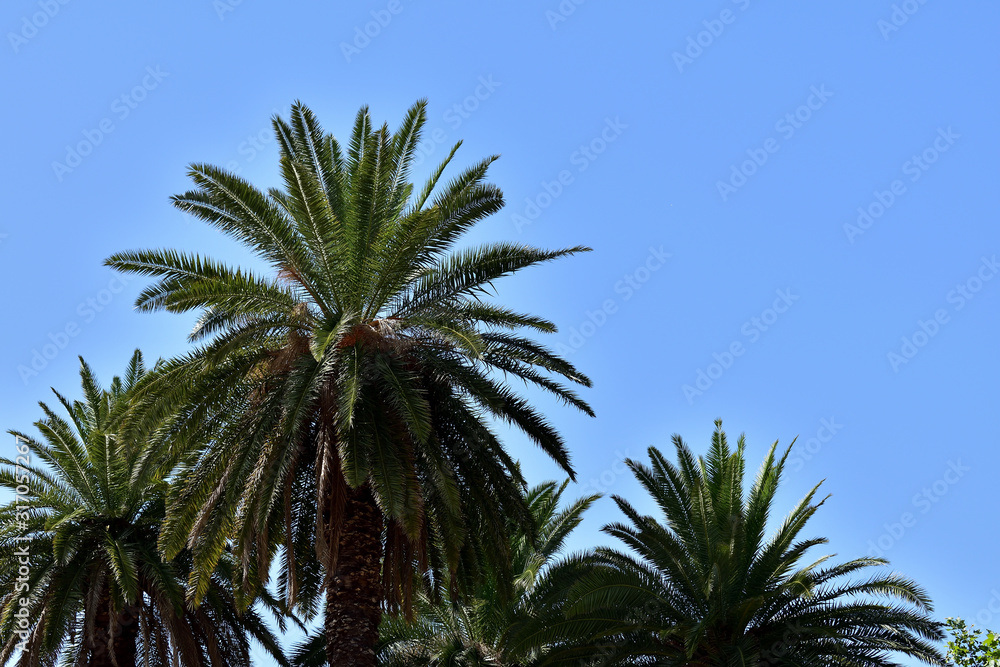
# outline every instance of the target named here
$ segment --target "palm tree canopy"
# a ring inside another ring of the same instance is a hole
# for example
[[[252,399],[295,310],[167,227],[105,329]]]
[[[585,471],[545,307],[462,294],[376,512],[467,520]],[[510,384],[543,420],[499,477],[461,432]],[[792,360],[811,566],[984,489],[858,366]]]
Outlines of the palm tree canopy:
[[[745,441],[742,435],[733,451],[718,421],[708,456],[696,458],[679,436],[674,436],[677,464],[671,463],[654,447],[649,448],[650,465],[631,460],[626,463],[659,510],[662,520],[640,513],[625,498],[613,497],[628,521],[605,526],[604,531],[624,543],[628,551],[603,547],[580,560],[592,568],[577,584],[567,607],[576,635],[590,640],[592,664],[724,666],[731,665],[847,665],[861,667],[893,666],[893,655],[902,654],[933,664],[944,664],[934,642],[942,639],[941,625],[930,618],[931,603],[925,592],[912,581],[895,574],[876,573],[858,581],[845,578],[887,561],[865,557],[840,564],[828,564],[832,556],[808,557],[806,553],[828,540],[801,536],[807,522],[824,502],[815,500],[819,484],[804,497],[768,537],[767,529],[788,451],[778,459],[774,443],[748,493],[744,493]]]
[[[486,299],[495,279],[587,248],[546,251],[506,242],[454,249],[465,231],[503,206],[502,192],[484,179],[495,156],[474,164],[443,185],[441,180],[459,145],[418,190],[408,180],[427,115],[423,100],[412,107],[397,131],[374,127],[366,107],[358,113],[347,149],[321,128],[309,108],[295,103],[290,122],[274,117],[284,188],[262,192],[237,176],[207,164],[190,167],[195,189],[174,198],[174,204],[249,247],[272,271],[266,277],[198,255],[166,250],[122,252],[106,262],[119,270],[158,278],[137,299],[139,310],[199,311],[202,315],[190,337],[199,347],[167,365],[148,389],[159,396],[164,413],[183,405],[180,428],[212,443],[198,459],[187,462],[161,543],[169,556],[189,545],[195,553],[194,594],[199,597],[229,538],[235,538],[244,582],[267,580],[270,558],[283,546],[279,589],[302,609],[314,612],[323,574],[335,571],[347,500],[360,489],[370,494],[384,519],[382,583],[390,610],[412,599],[410,569],[434,571],[434,584],[470,582],[484,560],[504,561],[508,517],[528,517],[519,492],[523,480],[487,421],[495,418],[517,427],[572,475],[569,453],[554,427],[503,379],[511,376],[542,388],[590,415],[588,404],[553,376],[588,386],[591,382],[573,366],[525,334],[555,332],[553,322],[491,303]]]
[[[0,458],[0,484],[20,495],[0,509],[0,633],[0,664],[7,664],[19,643],[24,642],[19,665],[87,664],[105,650],[112,637],[132,633],[138,640],[138,658],[150,665],[169,665],[176,654],[188,665],[249,665],[249,633],[284,665],[276,640],[254,609],[239,614],[224,574],[214,573],[202,608],[192,610],[185,605],[184,586],[190,559],[184,555],[172,563],[162,560],[156,546],[165,511],[171,455],[155,432],[140,440],[124,437],[125,425],[134,407],[135,391],[148,373],[139,350],[135,351],[123,377],[115,377],[106,389],[99,384],[90,367],[81,359],[82,400],[71,401],[53,390],[67,417],[40,403],[45,417],[35,423],[41,439],[13,430],[23,456],[16,459]],[[23,608],[31,622],[27,636],[15,632]]]

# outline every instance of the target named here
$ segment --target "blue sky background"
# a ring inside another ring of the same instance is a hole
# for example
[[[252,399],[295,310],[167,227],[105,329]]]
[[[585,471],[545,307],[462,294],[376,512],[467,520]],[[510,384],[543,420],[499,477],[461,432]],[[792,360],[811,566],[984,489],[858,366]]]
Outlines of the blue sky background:
[[[84,355],[105,379],[122,369],[135,346],[153,358],[183,352],[191,318],[133,313],[140,280],[122,286],[101,262],[114,251],[167,245],[243,262],[243,251],[169,206],[168,196],[187,190],[187,163],[226,164],[260,186],[279,185],[269,118],[299,98],[314,109],[328,130],[345,137],[361,104],[394,128],[416,98],[430,98],[430,119],[421,176],[461,138],[460,164],[500,152],[491,178],[506,192],[508,207],[479,228],[471,240],[512,240],[549,247],[588,244],[595,251],[498,283],[504,302],[550,316],[562,329],[553,338],[596,383],[586,394],[599,415],[594,421],[538,397],[572,447],[582,492],[635,493],[619,456],[643,456],[648,445],[669,449],[673,432],[704,452],[717,416],[733,436],[745,431],[754,467],[773,441],[800,437],[781,497],[783,513],[818,480],[833,495],[810,526],[843,559],[880,552],[931,592],[939,616],[959,616],[1000,629],[997,521],[997,331],[1000,284],[993,263],[1000,254],[996,77],[1000,7],[986,0],[905,2],[771,3],[749,0],[689,3],[487,2],[384,0],[336,3],[189,0],[152,3],[9,0],[2,11],[5,151],[0,248],[3,313],[0,425],[28,429],[50,387],[77,392],[77,355]],[[572,542],[575,549],[606,542],[598,528],[619,515],[608,498],[594,508]],[[513,433],[507,439],[534,482],[559,476],[555,467]],[[859,206],[874,215],[858,227]]]

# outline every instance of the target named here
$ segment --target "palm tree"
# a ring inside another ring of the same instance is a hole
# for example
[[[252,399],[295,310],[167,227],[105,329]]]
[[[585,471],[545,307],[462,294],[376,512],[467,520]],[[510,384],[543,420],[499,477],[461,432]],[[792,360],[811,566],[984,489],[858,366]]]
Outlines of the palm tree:
[[[68,415],[68,421],[41,402],[44,418],[36,422],[41,440],[14,430],[20,456],[13,460],[0,457],[0,484],[20,495],[0,509],[0,658],[5,665],[20,648],[19,666],[80,665],[130,667],[140,661],[145,665],[249,665],[249,637],[255,638],[281,663],[286,665],[275,639],[254,610],[239,614],[227,577],[228,558],[213,575],[202,605],[195,610],[185,605],[185,581],[191,562],[188,554],[174,561],[163,561],[155,548],[164,516],[170,456],[154,434],[142,441],[121,436],[134,404],[134,393],[147,373],[140,351],[134,352],[123,379],[116,376],[106,390],[99,385],[90,368],[81,358],[82,400],[71,401],[54,392]]]
[[[671,464],[656,448],[649,448],[650,466],[630,460],[626,463],[662,514],[663,522],[641,513],[622,497],[613,498],[629,522],[607,525],[604,532],[622,541],[630,551],[600,547],[588,558],[593,570],[581,578],[566,607],[576,634],[603,648],[590,651],[588,661],[556,664],[674,665],[699,666],[772,665],[873,667],[892,664],[896,652],[932,664],[945,664],[934,643],[943,637],[940,624],[930,619],[931,602],[914,582],[894,574],[875,574],[859,581],[845,581],[845,577],[887,562],[868,557],[828,566],[831,555],[805,561],[806,552],[828,540],[799,536],[823,501],[813,502],[818,488],[814,487],[767,539],[765,532],[788,451],[778,460],[774,443],[748,495],[743,490],[745,440],[741,435],[736,450],[731,450],[718,421],[707,458],[695,458],[680,436],[674,436],[678,464]]]
[[[493,417],[519,428],[572,476],[569,454],[556,430],[503,380],[510,375],[551,392],[561,400],[592,415],[590,407],[551,374],[588,386],[590,381],[567,362],[523,334],[556,330],[552,322],[486,302],[494,280],[529,266],[586,250],[581,247],[549,252],[507,242],[453,250],[465,231],[503,206],[502,192],[484,180],[494,156],[471,166],[438,191],[439,182],[458,145],[419,191],[407,179],[427,117],[423,100],[410,109],[397,133],[373,126],[366,107],[359,111],[346,154],[303,104],[294,104],[290,123],[274,117],[285,189],[262,192],[237,176],[208,165],[193,165],[189,173],[197,189],[174,198],[174,204],[249,247],[273,272],[265,276],[196,255],[167,250],[123,252],[106,262],[123,271],[160,278],[138,297],[139,310],[203,313],[190,337],[201,346],[171,363],[149,388],[168,412],[182,406],[185,428],[212,443],[184,471],[161,542],[168,557],[188,546],[194,551],[193,594],[199,600],[228,540],[234,539],[242,587],[266,582],[272,557],[281,549],[279,591],[302,612],[317,612],[317,591],[325,591],[326,642],[330,665],[373,666],[381,614],[411,606],[413,572],[428,572],[435,585],[467,587],[480,569],[506,561],[508,518],[529,519],[520,494],[522,478],[488,423]]]
[[[492,573],[481,580],[472,595],[454,600],[448,594],[436,601],[425,593],[419,594],[415,603],[415,619],[383,618],[377,663],[382,667],[412,667],[436,665],[453,665],[457,667],[525,667],[539,663],[549,648],[534,641],[540,628],[547,628],[561,620],[561,602],[567,589],[566,582],[570,580],[556,559],[570,533],[581,523],[584,513],[599,496],[595,495],[581,498],[560,511],[562,495],[568,483],[545,482],[526,490],[525,501],[531,513],[531,525],[512,525],[510,531],[514,578],[512,587],[497,580],[502,573]],[[298,647],[291,661],[297,667],[319,667],[323,662],[323,635],[318,632]],[[513,588],[514,595],[506,595],[507,588]]]

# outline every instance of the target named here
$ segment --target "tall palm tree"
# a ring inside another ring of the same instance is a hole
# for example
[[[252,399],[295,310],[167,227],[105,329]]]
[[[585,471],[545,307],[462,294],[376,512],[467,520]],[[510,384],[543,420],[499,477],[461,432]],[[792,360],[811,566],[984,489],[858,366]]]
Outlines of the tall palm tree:
[[[488,423],[493,417],[519,428],[572,476],[569,454],[556,430],[503,379],[512,376],[547,390],[566,403],[592,414],[585,402],[551,375],[590,385],[573,366],[523,334],[556,330],[550,321],[495,305],[485,299],[495,280],[530,266],[585,250],[581,247],[549,252],[507,242],[453,250],[465,231],[503,206],[502,192],[484,180],[494,156],[471,166],[439,190],[438,184],[458,145],[418,191],[407,179],[427,119],[424,101],[412,106],[397,132],[373,127],[367,108],[359,111],[346,153],[303,104],[293,105],[290,123],[274,117],[285,189],[262,192],[230,172],[195,164],[189,173],[197,188],[174,198],[174,204],[247,246],[272,272],[264,276],[196,255],[167,250],[123,252],[106,263],[123,271],[160,278],[138,297],[138,309],[203,313],[190,338],[201,346],[171,363],[150,387],[168,411],[184,405],[185,428],[213,443],[185,469],[161,543],[170,556],[189,545],[194,554],[193,592],[200,599],[228,539],[235,540],[242,585],[254,587],[267,579],[272,557],[281,549],[280,591],[303,612],[317,612],[316,589],[325,590],[326,644],[331,665],[373,666],[381,613],[411,605],[413,572],[429,571],[436,586],[467,586],[482,565],[506,560],[508,517],[529,518],[520,493],[521,476]]]
[[[377,663],[382,667],[413,667],[450,664],[456,667],[523,667],[538,664],[550,647],[534,642],[538,630],[562,619],[560,602],[566,591],[565,583],[571,579],[564,574],[557,559],[568,536],[582,521],[584,513],[599,496],[583,497],[560,510],[562,496],[568,483],[545,482],[526,490],[525,499],[531,515],[531,524],[511,525],[511,552],[514,577],[512,587],[496,580],[505,573],[491,573],[481,579],[472,595],[456,599],[448,595],[436,601],[424,592],[417,596],[414,619],[383,618]],[[317,633],[300,645],[292,659],[295,667],[318,667],[324,663],[322,633]],[[505,595],[505,588],[513,588],[513,595]]]
[[[748,494],[744,494],[745,442],[742,435],[734,452],[718,422],[707,457],[695,457],[679,436],[674,436],[678,464],[670,463],[656,448],[649,448],[650,466],[630,460],[627,465],[658,508],[663,520],[639,513],[625,498],[613,497],[629,522],[607,525],[604,532],[624,542],[629,551],[600,547],[588,558],[592,567],[570,595],[567,610],[578,636],[591,640],[590,650],[560,664],[669,665],[703,666],[770,665],[877,667],[891,664],[896,653],[934,664],[945,664],[934,643],[943,637],[940,624],[930,619],[931,601],[916,583],[895,574],[876,573],[856,582],[844,578],[887,562],[867,557],[838,564],[826,564],[830,556],[804,560],[808,551],[828,540],[800,537],[805,525],[824,501],[814,502],[819,484],[812,489],[767,538],[767,526],[788,451],[779,460],[774,443]]]
[[[135,351],[123,378],[115,377],[107,389],[100,387],[89,366],[81,359],[82,400],[71,401],[54,392],[69,420],[41,403],[44,418],[36,422],[41,440],[14,430],[20,456],[0,459],[0,484],[19,495],[0,510],[0,664],[6,664],[20,648],[17,666],[79,665],[129,667],[140,663],[152,666],[250,665],[249,638],[257,639],[281,664],[285,663],[274,637],[254,609],[239,614],[223,560],[222,570],[213,573],[201,606],[195,610],[185,604],[185,582],[191,559],[185,554],[173,561],[162,560],[156,546],[165,509],[171,455],[154,433],[142,441],[123,436],[125,423],[133,409],[135,391],[147,373],[140,351]]]

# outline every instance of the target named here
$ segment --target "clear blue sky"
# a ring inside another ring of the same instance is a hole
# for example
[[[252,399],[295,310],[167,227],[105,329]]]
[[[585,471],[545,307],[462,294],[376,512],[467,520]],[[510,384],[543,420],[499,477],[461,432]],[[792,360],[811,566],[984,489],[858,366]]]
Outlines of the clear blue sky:
[[[526,3],[390,0],[344,3],[187,0],[169,3],[9,0],[2,11],[5,151],[0,248],[4,314],[0,425],[28,429],[51,386],[77,392],[77,354],[110,378],[138,345],[151,357],[181,353],[190,318],[132,313],[141,280],[121,285],[101,260],[124,249],[170,245],[240,262],[246,255],[212,231],[171,208],[167,197],[188,188],[184,167],[192,161],[228,165],[261,186],[278,185],[276,153],[268,118],[300,98],[316,111],[328,130],[344,136],[362,103],[394,128],[416,98],[431,100],[424,171],[461,137],[463,164],[500,152],[492,177],[506,192],[508,207],[478,229],[473,240],[504,239],[546,246],[591,245],[595,252],[498,283],[504,301],[548,315],[562,327],[554,338],[593,379],[594,421],[538,398],[567,437],[582,482],[628,495],[635,487],[617,462],[619,454],[641,457],[649,444],[665,448],[676,431],[702,452],[718,416],[734,436],[745,430],[755,466],[772,441],[801,437],[782,497],[783,511],[820,479],[833,495],[811,525],[843,559],[880,549],[895,567],[928,587],[940,616],[958,615],[999,628],[997,449],[999,266],[997,76],[999,7],[987,0],[898,2],[850,0],[834,3],[780,3],[743,0],[696,3],[619,3],[573,0]],[[602,543],[599,526],[618,517],[609,499],[594,508],[572,546]],[[557,475],[555,468],[515,436],[509,443],[536,482]]]

